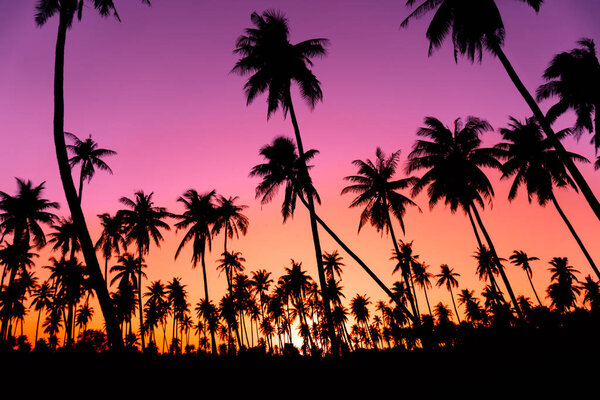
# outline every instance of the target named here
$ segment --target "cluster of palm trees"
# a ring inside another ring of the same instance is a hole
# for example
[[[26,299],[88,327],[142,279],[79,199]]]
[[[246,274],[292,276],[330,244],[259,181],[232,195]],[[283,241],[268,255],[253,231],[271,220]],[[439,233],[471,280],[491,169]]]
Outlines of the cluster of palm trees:
[[[367,222],[391,236],[396,270],[403,278],[389,289],[353,250],[315,212],[320,199],[310,177],[308,164],[318,152],[304,148],[290,90],[294,82],[311,108],[323,98],[320,83],[311,70],[312,58],[325,56],[328,40],[320,38],[290,44],[288,20],[281,13],[271,10],[250,15],[253,26],[237,39],[234,52],[240,56],[232,71],[248,77],[244,88],[248,105],[263,93],[267,94],[267,119],[280,108],[292,121],[294,140],[280,136],[260,150],[265,162],[254,167],[249,175],[261,178],[255,194],[264,204],[272,201],[281,185],[285,187],[282,213],[284,221],[294,213],[298,199],[308,211],[317,268],[317,285],[299,284],[288,299],[297,314],[304,345],[338,354],[343,347],[355,344],[345,328],[336,288],[340,288],[320,244],[319,226],[376,282],[394,304],[395,321],[410,322],[414,328],[424,325],[416,295],[416,286],[427,287],[426,269],[411,253],[411,244],[396,240],[394,221],[405,231],[403,217],[409,208],[419,208],[411,198],[426,190],[431,208],[441,200],[454,212],[460,209],[469,217],[478,245],[478,258],[482,260],[480,275],[489,280],[488,293],[491,305],[523,320],[528,309],[513,291],[504,267],[479,212],[494,196],[493,186],[482,169],[498,168],[504,179],[514,179],[508,198],[512,201],[521,185],[542,205],[552,201],[599,279],[600,271],[556,199],[554,188],[569,187],[581,193],[600,220],[600,204],[574,162],[588,160],[565,150],[560,140],[568,134],[596,130],[592,142],[598,147],[598,129],[591,122],[597,110],[599,90],[589,90],[590,82],[598,89],[600,72],[593,41],[586,39],[579,41],[580,48],[555,56],[543,77],[548,81],[538,89],[537,100],[559,97],[558,103],[545,115],[520,79],[502,49],[505,37],[504,23],[494,1],[407,0],[407,7],[417,6],[400,26],[406,27],[412,19],[435,13],[426,34],[432,52],[451,36],[456,61],[461,54],[474,62],[486,51],[498,58],[534,115],[522,122],[513,117],[502,131],[503,143],[484,149],[481,136],[493,129],[486,120],[474,117],[455,120],[451,129],[434,117],[427,117],[407,161],[406,173],[422,172],[421,176],[395,179],[400,152],[388,156],[378,148],[375,161],[354,160],[358,172],[346,178],[350,183],[342,192],[357,194],[351,205],[363,207],[358,230]],[[54,79],[54,140],[60,174],[71,217],[58,221],[51,210],[58,206],[40,197],[43,187],[19,180],[19,195],[0,194],[2,239],[8,234],[14,239],[2,249],[7,285],[2,285],[2,323],[0,338],[6,340],[23,310],[24,297],[36,285],[26,284],[34,250],[46,244],[40,224],[54,224],[53,244],[62,256],[52,261],[54,275],[48,285],[52,304],[64,298],[54,321],[65,320],[65,343],[73,342],[75,326],[85,327],[86,316],[91,316],[87,299],[94,292],[102,310],[109,345],[118,349],[123,345],[123,331],[133,338],[131,318],[137,307],[141,348],[146,348],[146,334],[154,344],[154,331],[171,309],[174,337],[181,341],[188,324],[184,285],[175,279],[162,289],[160,282],[143,303],[144,260],[151,243],[161,244],[162,232],[170,228],[166,218],[177,218],[176,229],[186,231],[174,257],[191,241],[193,249],[192,265],[202,264],[205,297],[197,308],[202,321],[198,329],[210,335],[211,352],[216,353],[220,310],[231,310],[224,319],[227,343],[249,346],[244,316],[257,323],[269,347],[273,347],[266,294],[269,278],[263,276],[258,298],[249,278],[241,273],[243,259],[239,253],[227,250],[227,239],[246,231],[248,223],[235,199],[189,190],[178,199],[186,210],[177,215],[153,204],[152,193],[136,192],[134,198],[120,198],[124,208],[112,216],[104,213],[100,216],[104,231],[95,245],[87,228],[81,204],[83,183],[90,180],[96,168],[111,171],[101,158],[115,153],[98,147],[91,137],[84,141],[64,131],[64,51],[67,33],[75,18],[81,20],[85,1],[70,0],[56,1],[38,0],[35,21],[42,27],[54,14],[59,16]],[[211,249],[211,238],[224,231],[224,247],[220,267],[227,277],[229,299],[216,306],[210,300],[206,275],[205,252]],[[556,298],[568,287],[575,295],[579,288],[566,259],[554,258],[556,288],[548,291]],[[351,304],[358,323],[356,329],[375,343],[368,324],[367,298],[358,296]],[[551,127],[558,115],[573,109],[578,116],[575,127],[557,132]],[[113,15],[120,20],[113,1],[95,0],[92,6],[103,16]],[[443,265],[439,283],[451,290],[456,282],[451,268]],[[238,311],[250,292],[259,301],[254,313]],[[120,263],[111,268],[117,291],[109,294],[109,258],[118,253]],[[458,303],[477,311],[476,301],[465,292]],[[318,312],[307,310],[309,294],[321,300]],[[78,192],[73,182],[72,167],[81,166]],[[537,12],[544,0],[521,0]],[[95,252],[100,250],[105,259],[103,274]],[[51,304],[36,300],[39,312]],[[312,334],[311,322],[317,323],[319,334]],[[557,301],[553,306],[561,312],[573,306],[561,307]],[[84,262],[76,261],[76,252],[82,253]],[[587,276],[591,291],[595,281]],[[294,261],[289,273],[300,266]],[[441,310],[439,315],[449,316],[451,312]],[[171,293],[165,301],[161,291]],[[136,252],[127,253],[132,243]],[[410,189],[410,196],[399,193]],[[509,297],[505,299],[500,283]],[[92,290],[82,291],[83,284]]]

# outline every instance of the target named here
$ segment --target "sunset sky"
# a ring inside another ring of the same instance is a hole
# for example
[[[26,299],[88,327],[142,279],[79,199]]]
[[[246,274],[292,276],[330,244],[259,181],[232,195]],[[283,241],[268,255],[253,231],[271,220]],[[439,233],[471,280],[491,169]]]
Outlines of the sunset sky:
[[[65,129],[83,138],[91,134],[101,147],[114,150],[119,154],[106,159],[115,174],[99,171],[83,191],[83,207],[93,240],[100,235],[97,214],[119,210],[121,196],[133,197],[135,191],[153,192],[155,203],[175,213],[184,211],[176,199],[191,187],[202,193],[214,190],[226,196],[238,196],[251,222],[247,236],[228,242],[228,249],[243,252],[247,272],[265,267],[277,279],[294,258],[317,280],[317,275],[307,213],[300,204],[293,219],[282,225],[280,196],[263,207],[253,194],[259,180],[247,177],[251,168],[262,161],[257,151],[278,135],[293,136],[291,122],[278,111],[268,120],[264,95],[247,107],[243,91],[245,78],[230,72],[238,57],[233,52],[236,38],[251,26],[250,13],[277,8],[289,18],[292,44],[310,38],[329,38],[328,56],[315,60],[313,71],[321,83],[325,99],[312,110],[293,92],[304,146],[320,150],[311,173],[322,202],[316,211],[389,286],[401,277],[392,274],[391,239],[367,225],[357,234],[360,209],[348,209],[352,196],[339,194],[346,183],[342,177],[356,173],[352,160],[374,158],[377,145],[388,154],[401,149],[400,179],[408,155],[425,116],[434,116],[450,126],[456,118],[472,115],[488,120],[496,130],[507,125],[509,115],[523,121],[531,113],[498,61],[485,53],[481,65],[461,58],[455,64],[450,42],[430,57],[425,32],[431,16],[412,22],[405,30],[398,27],[409,11],[401,0],[362,1],[152,0],[151,8],[131,0],[115,2],[122,21],[101,18],[92,8],[85,8],[82,22],[75,22],[67,37],[65,68]],[[46,183],[46,197],[61,204],[60,216],[66,216],[68,212],[58,173],[52,134],[54,50],[58,20],[56,16],[40,29],[34,22],[34,1],[0,0],[0,124],[3,140],[0,149],[0,190],[15,194],[15,177]],[[518,0],[498,0],[507,30],[505,52],[531,93],[543,82],[541,76],[554,54],[574,48],[582,36],[600,41],[600,3],[592,0],[547,0],[538,14]],[[481,215],[501,257],[507,258],[517,248],[541,259],[533,264],[535,285],[540,293],[549,285],[548,260],[565,255],[584,277],[593,272],[555,209],[528,203],[524,191],[510,204],[507,199],[508,182],[500,182],[498,172],[489,172],[496,198]],[[435,275],[444,262],[461,274],[458,284],[479,294],[484,285],[475,274],[475,238],[467,217],[461,211],[453,215],[441,203],[431,211],[424,194],[414,199],[423,212],[410,208],[405,216],[406,236],[397,227],[398,238],[414,242],[414,250]],[[146,260],[148,281],[182,278],[187,287],[192,310],[203,295],[201,270],[190,268],[191,248],[186,248],[175,262],[174,253],[184,233],[171,230],[160,248],[152,247]],[[559,189],[557,197],[593,257],[600,258],[599,223],[581,195]],[[372,302],[386,297],[361,268],[342,252],[346,264],[342,283],[348,301],[357,293],[370,295]],[[212,251],[207,257],[210,298],[217,302],[226,290],[225,278],[215,270],[223,245],[223,235],[214,238]],[[534,297],[523,271],[506,263],[516,293]],[[578,141],[566,139],[566,148],[595,160],[587,134]],[[600,197],[600,172],[587,165],[579,166],[596,195]],[[452,302],[445,288],[430,290],[432,304]],[[42,268],[51,253],[45,248],[37,261],[40,279],[48,275]],[[321,231],[323,251],[341,249]],[[572,125],[571,113],[556,121],[556,130]],[[491,132],[483,140],[490,146],[499,141],[499,134]],[[101,324],[99,307],[95,307],[95,322]],[[553,102],[540,104],[545,111]]]

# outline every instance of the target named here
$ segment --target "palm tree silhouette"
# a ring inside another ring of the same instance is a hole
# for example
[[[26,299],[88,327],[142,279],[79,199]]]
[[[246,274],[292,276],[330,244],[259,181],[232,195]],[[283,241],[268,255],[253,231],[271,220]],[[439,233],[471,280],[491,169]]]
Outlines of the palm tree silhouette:
[[[590,311],[597,312],[600,308],[600,286],[599,282],[593,280],[590,275],[585,277],[585,281],[582,283],[581,288],[584,292],[583,304],[589,303],[590,307]]]
[[[168,303],[165,285],[159,280],[152,282],[147,288],[147,292],[143,294],[147,299],[145,305],[146,326],[149,331],[149,342],[156,344],[155,330],[158,325],[161,324],[163,329],[163,353],[165,343],[164,339],[166,336],[166,318],[170,308]]]
[[[397,263],[392,272],[392,274],[400,270],[406,283],[408,298],[414,308],[415,315],[420,315],[420,314],[414,283],[413,273],[415,266],[420,265],[419,261],[417,260],[419,256],[413,253],[412,244],[414,242],[405,242],[400,240],[396,245],[393,255],[390,259],[396,261]]]
[[[524,251],[520,250],[514,250],[512,255],[509,258],[512,263],[517,266],[520,266],[526,274],[535,296],[540,306],[543,306],[532,282],[532,275],[533,275],[530,263],[532,261],[539,260],[539,257],[529,257]]]
[[[175,259],[178,257],[185,244],[192,241],[192,267],[195,268],[198,262],[201,261],[206,305],[209,304],[209,298],[205,259],[206,246],[210,252],[211,246],[211,227],[216,219],[215,206],[213,202],[215,194],[214,190],[202,195],[198,194],[197,190],[189,189],[176,201],[183,203],[185,210],[183,214],[173,216],[181,221],[175,224],[176,230],[187,229],[186,233],[175,253]],[[215,336],[215,332],[211,330],[211,337],[212,353],[216,355],[217,351]]]
[[[114,217],[107,213],[104,213],[97,216],[101,219],[102,230],[101,235],[95,245],[95,250],[101,250],[105,260],[105,269],[104,278],[108,286],[108,262],[114,252],[119,256],[121,247],[126,251],[125,229],[118,213]]]
[[[552,267],[548,269],[552,273],[551,278],[552,282],[547,289],[547,293],[551,300],[553,305],[558,312],[564,312],[575,306],[577,298],[580,292],[580,288],[577,284],[579,282],[575,274],[579,272],[573,266],[569,265],[566,257],[555,257],[549,262]]]
[[[90,274],[91,283],[95,290],[104,316],[109,343],[116,348],[122,348],[121,334],[108,292],[94,249],[71,173],[64,132],[64,73],[66,36],[76,14],[78,19],[81,20],[85,1],[69,0],[60,1],[38,0],[36,4],[35,23],[41,27],[53,16],[59,14],[59,19],[55,52],[54,85],[54,103],[53,136],[61,180],[72,218],[78,230],[79,237],[86,265]],[[94,0],[93,7],[104,17],[113,15],[120,21],[113,0]],[[142,0],[146,4],[150,4],[149,0]]]
[[[112,174],[112,169],[101,159],[104,157],[117,154],[113,150],[98,148],[98,144],[92,139],[91,135],[86,139],[82,141],[75,135],[65,131],[65,136],[69,138],[74,144],[66,145],[67,150],[71,152],[72,156],[69,160],[69,164],[72,169],[80,163],[80,173],[78,197],[81,204],[83,184],[86,181],[90,181],[96,172],[96,168],[106,171]]]
[[[30,306],[34,308],[38,313],[36,328],[36,332],[34,342],[34,347],[37,343],[38,339],[38,333],[41,315],[43,310],[49,310],[52,305],[52,300],[54,297],[54,291],[53,287],[49,281],[45,281],[35,289]]]
[[[432,311],[430,306],[429,299],[427,293],[427,288],[432,288],[431,279],[434,275],[426,270],[430,267],[430,266],[422,262],[413,264],[412,269],[414,277],[414,283],[420,286],[424,293],[429,313],[429,315],[432,315]]]
[[[566,170],[563,161],[556,151],[552,149],[548,140],[543,138],[539,125],[534,118],[529,118],[523,123],[511,117],[509,127],[499,130],[505,141],[494,146],[499,150],[498,157],[505,160],[501,168],[503,180],[514,175],[513,183],[509,192],[508,198],[512,201],[516,196],[519,186],[526,186],[529,202],[534,195],[542,207],[551,201],[576,241],[595,273],[600,279],[600,272],[592,258],[559,204],[554,193],[554,187],[564,187],[569,186],[577,190],[576,186]],[[568,151],[567,156],[574,160],[588,162],[586,158]],[[559,132],[562,138],[566,131]]]
[[[215,207],[216,217],[211,231],[213,236],[218,235],[223,229],[224,233],[224,249],[223,253],[227,253],[227,238],[239,237],[239,234],[246,235],[249,223],[248,218],[241,212],[249,206],[243,205],[236,205],[235,202],[239,199],[237,196],[227,198],[223,196],[218,196],[217,203]]]
[[[514,293],[498,257],[490,236],[485,228],[476,206],[477,203],[483,208],[485,204],[484,200],[491,202],[494,192],[491,184],[481,167],[500,168],[500,163],[495,157],[498,150],[481,147],[480,134],[493,129],[487,121],[470,116],[464,126],[459,119],[455,120],[453,131],[441,123],[437,118],[425,117],[425,127],[418,128],[417,135],[431,140],[417,140],[409,156],[409,161],[406,169],[408,173],[417,170],[426,169],[425,173],[412,188],[413,198],[426,187],[431,209],[442,199],[449,207],[453,214],[460,206],[468,216],[480,248],[484,247],[477,230],[478,225],[494,257],[498,270],[507,289],[516,312],[522,316]],[[473,215],[477,221],[476,227]]]
[[[52,250],[56,250],[60,249],[64,258],[69,253],[69,259],[75,259],[75,253],[80,250],[80,247],[76,229],[71,218],[59,218],[58,222],[50,226],[54,231],[49,233],[50,238],[48,242],[53,244]]]
[[[496,293],[494,299],[502,303],[505,303],[505,299],[502,295],[500,287],[496,281],[495,277],[499,272],[494,256],[490,249],[484,245],[478,248],[473,257],[477,260],[476,272],[480,280],[490,282],[490,289]],[[499,258],[498,261],[507,261],[503,258]]]
[[[568,154],[546,118],[533,97],[522,82],[502,49],[504,43],[505,29],[500,12],[493,0],[477,1],[431,0],[421,0],[419,6],[401,23],[401,27],[406,27],[411,20],[418,18],[431,11],[436,11],[427,30],[426,36],[430,43],[429,54],[442,45],[446,38],[450,36],[454,47],[454,56],[456,62],[459,54],[463,55],[473,62],[477,58],[481,61],[483,51],[487,50],[494,56],[498,58],[515,86],[533,113],[553,147],[557,150],[566,167],[597,217],[600,220],[600,204],[586,181]],[[543,0],[521,0],[538,12]],[[412,7],[418,0],[407,0],[407,6]]]
[[[449,292],[450,292],[457,319],[460,324],[460,317],[457,309],[452,290],[452,287],[458,287],[458,282],[456,278],[461,275],[454,272],[455,271],[446,264],[443,264],[439,267],[441,268],[441,272],[435,276],[438,278],[436,285],[440,288],[444,284]]]
[[[304,98],[312,109],[323,96],[320,83],[310,69],[312,65],[311,58],[324,56],[326,52],[325,47],[328,43],[327,39],[319,38],[306,40],[296,44],[290,44],[288,22],[284,15],[274,10],[268,10],[261,15],[255,12],[250,15],[255,28],[246,29],[246,34],[237,39],[234,52],[242,57],[237,61],[232,71],[244,75],[251,74],[244,87],[247,103],[250,104],[259,94],[267,92],[267,118],[281,106],[285,117],[288,112],[293,125],[299,156],[299,174],[308,177],[309,173],[305,163],[308,159],[305,154],[291,95],[291,82],[298,83],[303,100]],[[326,292],[326,281],[322,263],[322,255],[315,215],[314,198],[308,195],[307,201],[316,259],[319,281],[322,293]],[[325,298],[324,303],[327,327],[332,346],[332,353],[337,354],[339,350],[335,335],[329,299]]]
[[[416,182],[416,178],[412,177],[395,180],[392,180],[397,168],[400,151],[395,151],[388,158],[379,146],[376,150],[376,162],[369,160],[354,160],[353,163],[358,169],[357,175],[346,176],[344,179],[353,183],[343,189],[341,193],[356,193],[357,195],[349,207],[365,206],[361,215],[358,229],[359,233],[364,223],[369,222],[379,231],[389,232],[396,254],[401,254],[394,231],[390,212],[397,219],[400,224],[403,234],[405,230],[403,219],[407,206],[417,206],[413,201],[398,192],[398,190],[405,189]],[[418,313],[412,293],[408,292],[408,296],[414,316]],[[402,274],[406,283],[410,286],[410,269],[403,269]]]
[[[142,264],[144,255],[148,254],[151,242],[160,247],[160,242],[164,240],[162,235],[161,230],[170,230],[169,225],[164,220],[172,215],[165,208],[161,207],[155,206],[152,199],[153,193],[146,194],[142,191],[137,191],[133,200],[127,197],[121,197],[120,202],[128,208],[117,211],[117,217],[123,222],[125,238],[127,243],[135,242],[138,252],[137,256],[140,267],[138,274],[138,308],[140,316],[140,333],[142,350],[145,350],[145,340],[143,330],[143,307],[141,290],[142,286]]]
[[[579,137],[586,130],[593,134],[591,142],[595,145],[596,152],[600,147],[600,63],[597,57],[594,40],[588,38],[583,38],[576,43],[580,46],[568,52],[558,53],[552,60],[542,76],[547,82],[537,89],[537,101],[558,97],[558,102],[551,107],[545,117],[552,123],[561,115],[571,108],[577,116],[573,130]]]

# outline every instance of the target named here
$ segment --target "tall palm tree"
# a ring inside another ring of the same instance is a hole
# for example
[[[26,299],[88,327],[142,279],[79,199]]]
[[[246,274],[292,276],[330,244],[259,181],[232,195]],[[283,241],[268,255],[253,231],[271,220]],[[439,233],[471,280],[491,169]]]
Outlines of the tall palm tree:
[[[443,264],[440,266],[441,272],[435,276],[438,278],[436,285],[440,288],[444,284],[450,293],[457,319],[460,324],[460,317],[457,309],[452,290],[452,287],[458,287],[458,282],[456,278],[461,275],[454,272],[455,271],[446,264]]]
[[[430,306],[429,299],[427,293],[427,288],[432,288],[431,279],[434,275],[426,270],[430,267],[422,261],[413,265],[412,268],[414,276],[414,280],[415,284],[419,285],[423,291],[426,301],[429,313],[429,315],[432,315],[432,311]]]
[[[75,253],[80,250],[80,246],[76,229],[71,218],[59,218],[58,222],[50,226],[55,230],[49,233],[50,238],[49,243],[53,244],[52,250],[60,250],[64,258],[69,253],[69,259],[73,259],[75,257]]]
[[[589,38],[582,38],[576,43],[580,46],[568,52],[556,54],[542,76],[547,82],[537,89],[537,101],[558,97],[558,102],[548,109],[546,117],[550,123],[571,108],[576,113],[576,119],[573,130],[579,137],[586,130],[593,135],[591,140],[597,152],[600,146],[600,63],[596,54],[595,42]]]
[[[49,281],[45,281],[40,285],[37,288],[34,293],[30,307],[33,307],[38,313],[35,338],[34,342],[34,346],[37,344],[39,327],[41,314],[44,309],[49,310],[52,304],[52,300],[54,297],[54,291],[53,287]]]
[[[400,25],[405,28],[410,21],[432,11],[435,13],[425,35],[430,42],[429,51],[430,56],[435,49],[442,46],[446,38],[451,37],[454,48],[455,62],[459,54],[465,56],[470,60],[481,59],[483,51],[487,50],[494,56],[498,58],[515,86],[533,113],[552,145],[558,152],[573,179],[597,217],[600,220],[600,203],[583,176],[567,153],[565,149],[533,97],[526,88],[508,59],[502,48],[505,36],[505,30],[501,15],[494,0],[468,1],[444,0],[407,0],[407,6],[411,7],[417,3],[421,3]],[[544,0],[520,0],[538,12]]]
[[[97,216],[101,219],[102,231],[101,235],[95,244],[95,250],[101,250],[105,260],[105,269],[104,278],[108,286],[108,262],[114,252],[119,256],[121,247],[126,250],[125,230],[121,219],[118,213],[113,216],[107,213],[104,213]]]
[[[342,268],[345,264],[342,262],[343,258],[339,254],[337,250],[330,253],[323,251],[323,260],[325,272],[328,281],[335,279],[336,274],[340,279],[342,272]]]
[[[414,254],[412,247],[412,242],[405,242],[401,240],[396,245],[397,251],[395,250],[391,259],[396,261],[396,265],[393,270],[392,274],[400,270],[404,278],[408,290],[407,294],[409,299],[415,308],[416,315],[420,315],[418,303],[416,296],[416,292],[414,284],[413,272],[416,266],[420,265],[418,259],[418,255]]]
[[[292,82],[298,83],[302,97],[313,109],[317,102],[322,100],[323,94],[319,82],[311,70],[312,62],[311,58],[324,56],[326,52],[327,39],[319,38],[306,40],[296,44],[290,43],[288,22],[284,15],[276,11],[268,10],[261,15],[255,12],[251,14],[251,20],[255,27],[246,29],[246,34],[239,37],[236,42],[235,53],[241,56],[234,66],[233,71],[242,75],[251,74],[244,87],[248,105],[260,94],[267,91],[267,118],[281,106],[285,117],[288,112],[293,125],[298,152],[300,157],[299,170],[301,175],[308,177],[304,148],[292,100],[291,89]],[[319,280],[322,293],[326,292],[326,281],[322,263],[322,255],[319,238],[313,196],[308,196],[307,201]],[[325,298],[324,303],[327,327],[332,346],[332,353],[337,354],[339,350],[334,328],[329,299]]]
[[[0,230],[3,236],[12,235],[12,245],[6,248],[5,261],[10,261],[12,265],[6,265],[10,272],[6,290],[10,289],[13,284],[20,269],[24,267],[23,261],[27,259],[31,246],[42,248],[46,243],[46,238],[42,225],[50,225],[58,219],[52,211],[58,208],[58,203],[52,202],[43,197],[44,182],[36,186],[30,181],[17,178],[17,194],[13,196],[0,190]],[[0,330],[0,340],[6,339],[10,309],[2,317],[2,326]],[[5,279],[3,274],[2,283]]]
[[[192,267],[195,268],[198,262],[201,261],[206,305],[209,304],[209,298],[205,258],[206,246],[210,252],[211,246],[211,227],[214,223],[216,219],[215,206],[213,202],[216,193],[214,190],[201,195],[195,190],[189,188],[177,201],[183,203],[185,209],[183,214],[173,216],[181,221],[175,224],[176,230],[187,229],[187,231],[179,245],[175,254],[176,259],[187,242],[192,241]],[[215,332],[211,330],[211,349],[213,354],[217,354],[217,349],[215,337]]]
[[[144,255],[148,254],[151,242],[153,242],[156,246],[160,246],[160,242],[164,240],[162,235],[161,230],[170,230],[170,226],[164,220],[173,215],[164,208],[156,206],[152,198],[153,193],[146,194],[142,191],[137,191],[133,200],[127,197],[121,197],[120,202],[128,208],[117,211],[118,218],[122,221],[124,228],[124,233],[127,243],[135,243],[138,252],[137,256],[140,267],[138,274],[138,308],[140,316],[140,331],[142,350],[145,348],[145,341],[143,329],[143,307],[141,290],[142,286],[142,264]]]
[[[117,154],[113,150],[98,148],[98,144],[92,139],[91,135],[86,139],[82,141],[75,135],[66,131],[65,136],[72,140],[73,144],[66,145],[67,150],[71,152],[72,156],[69,160],[70,167],[73,169],[75,166],[80,165],[80,173],[78,197],[81,204],[83,184],[86,181],[90,181],[96,172],[96,168],[106,171],[112,174],[112,169],[101,159],[104,157]]]
[[[150,341],[156,344],[156,340],[154,332],[155,329],[160,323],[163,327],[163,337],[166,336],[164,326],[165,328],[166,319],[169,307],[165,285],[159,280],[157,281],[153,281],[147,288],[147,292],[143,294],[147,299],[145,305],[146,323],[150,333]]]
[[[223,253],[227,253],[227,238],[239,237],[239,234],[246,235],[249,223],[248,218],[242,213],[248,206],[234,204],[240,197],[225,197],[221,195],[216,199],[217,201],[215,208],[216,217],[211,231],[213,236],[218,235],[223,229],[224,233],[224,249]]]
[[[454,121],[454,127],[452,131],[436,118],[425,117],[425,126],[418,129],[417,135],[431,140],[417,140],[409,156],[407,172],[425,169],[425,173],[411,189],[414,197],[426,187],[431,209],[442,199],[449,206],[452,214],[460,208],[468,215],[479,246],[483,246],[477,227],[481,230],[492,253],[500,274],[509,294],[517,315],[522,316],[514,293],[502,266],[490,236],[485,227],[477,209],[476,204],[483,208],[486,200],[490,203],[494,193],[493,188],[482,167],[500,168],[500,162],[496,159],[497,149],[481,147],[481,133],[492,130],[491,124],[484,120],[470,116],[464,124],[458,119]]]
[[[553,305],[557,311],[562,312],[567,311],[576,305],[576,301],[581,289],[578,285],[579,281],[575,274],[579,272],[573,266],[569,265],[566,257],[555,257],[549,262],[552,267],[548,270],[552,273],[551,278],[552,282],[547,289],[548,296],[551,300]]]
[[[67,32],[72,25],[76,13],[78,19],[81,20],[85,1],[81,0],[38,0],[36,4],[35,22],[39,26],[45,25],[50,18],[57,14],[59,15],[55,56],[54,81],[54,105],[53,134],[55,149],[61,180],[69,208],[74,222],[77,227],[86,264],[104,316],[109,343],[118,349],[122,347],[122,341],[118,323],[99,264],[94,251],[94,247],[87,227],[77,192],[72,178],[64,132],[64,78],[65,48]],[[112,14],[120,21],[113,0],[93,0],[93,7],[104,17]],[[143,3],[150,4],[149,0],[142,0]]]
[[[401,151],[397,151],[388,156],[377,146],[375,162],[368,160],[354,160],[353,164],[358,168],[357,175],[347,176],[343,178],[353,184],[344,187],[341,193],[357,193],[350,207],[364,207],[359,223],[358,232],[367,221],[375,227],[377,231],[389,232],[396,254],[400,253],[392,222],[391,214],[396,218],[404,234],[405,229],[403,219],[408,206],[417,206],[412,200],[398,192],[416,183],[416,178],[411,177],[393,180],[397,167]],[[410,291],[408,296],[414,316],[418,314],[414,299]],[[410,285],[409,270],[403,269],[402,274],[406,284]]]
[[[569,175],[559,154],[553,149],[547,139],[543,138],[538,122],[533,118],[529,118],[523,123],[511,117],[509,127],[499,130],[505,140],[495,146],[499,151],[498,157],[505,160],[501,168],[503,179],[515,176],[508,197],[512,201],[516,196],[520,186],[526,186],[528,198],[531,203],[532,197],[536,197],[540,206],[545,206],[548,202],[552,203],[567,226],[596,275],[600,278],[600,271],[585,246],[557,201],[554,191],[554,187],[571,187],[577,190],[576,185]],[[586,158],[568,151],[567,156],[575,161],[589,162]],[[558,132],[562,138],[565,132]]]
[[[533,275],[530,263],[532,261],[539,260],[539,257],[529,257],[524,251],[520,250],[514,250],[512,255],[509,258],[512,263],[517,266],[520,266],[526,274],[535,296],[540,306],[542,305],[539,297],[532,282],[532,275]]]

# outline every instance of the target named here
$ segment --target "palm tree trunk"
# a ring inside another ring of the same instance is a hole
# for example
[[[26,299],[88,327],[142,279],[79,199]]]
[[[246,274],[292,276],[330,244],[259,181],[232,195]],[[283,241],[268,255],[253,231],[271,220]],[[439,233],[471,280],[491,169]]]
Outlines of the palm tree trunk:
[[[81,204],[82,194],[83,183],[84,181],[83,170],[80,173],[79,186],[78,199],[80,204]],[[82,169],[83,169],[83,165],[82,164]]]
[[[355,253],[341,240],[317,214],[315,214],[315,219],[328,234],[341,246],[343,250],[355,260],[377,284],[396,304],[414,323],[418,323],[417,319],[406,307],[391,291]],[[302,203],[308,208],[308,204],[303,196],[299,196]]]
[[[322,254],[315,215],[314,202],[312,196],[308,196],[308,209],[310,216],[310,222],[314,245],[316,258],[319,282],[325,313],[325,317],[328,334],[331,342],[331,351],[333,355],[339,355],[339,343],[335,334],[329,296],[327,289],[327,283],[324,272]],[[287,95],[287,103],[294,130],[300,158],[302,160],[301,167],[304,170],[300,172],[306,175],[304,176],[309,176],[308,170],[304,161],[304,152],[298,124],[294,110],[290,92],[288,87]]]
[[[427,305],[429,311],[429,315],[433,315],[431,310],[430,305],[427,294],[426,289],[425,285],[424,287],[423,285],[423,289]]]
[[[36,344],[37,346],[38,335],[40,320],[42,309],[41,307],[39,311],[38,310],[38,315],[36,327],[35,339],[33,347],[35,348]]]
[[[551,199],[555,207],[571,233],[575,239],[581,250],[585,256],[588,262],[598,277],[600,279],[600,272],[594,262],[586,248],[574,229],[567,217],[558,203],[553,192],[551,194]]]
[[[105,321],[108,342],[113,350],[120,350],[123,346],[119,325],[97,260],[92,241],[89,234],[74,185],[68,160],[64,135],[64,59],[68,16],[65,8],[61,6],[57,37],[55,58],[54,93],[54,111],[53,134],[58,165],[62,184],[74,224],[77,230],[80,243],[84,257],[91,284],[96,292]]]
[[[448,289],[451,295],[451,297],[454,309],[456,314],[457,320],[460,325],[461,322],[460,317],[457,309],[453,294],[452,287],[450,286],[449,285]]]
[[[531,278],[531,277],[528,272],[527,275],[528,279],[533,291],[536,298],[540,306],[542,306],[542,304],[533,284]]]
[[[139,266],[138,277],[138,301],[139,309],[140,325],[139,329],[140,329],[141,347],[142,353],[145,348],[145,340],[143,318],[143,314],[142,291],[142,258],[143,258],[142,254],[143,252],[141,246],[138,249],[138,262]]]
[[[205,300],[207,303],[207,307],[208,309],[209,299],[206,270],[205,257],[204,248],[201,255],[202,268],[203,276],[205,296]],[[214,330],[209,324],[208,328],[209,328],[211,336],[211,348],[212,354],[217,355],[217,349]]]
[[[500,274],[506,287],[518,317],[522,319],[523,317],[522,313],[511,286],[505,273],[503,267],[500,262],[494,247],[491,239],[487,231],[484,226],[477,210],[473,203],[471,203],[470,206],[481,230],[492,253]]]
[[[562,144],[556,135],[539,107],[520,79],[500,46],[501,45],[495,44],[493,50],[501,62],[513,83],[528,105],[548,138],[554,147],[558,152],[562,160],[593,211],[600,221],[600,204],[581,173],[577,168],[572,158],[568,156],[566,151]]]

